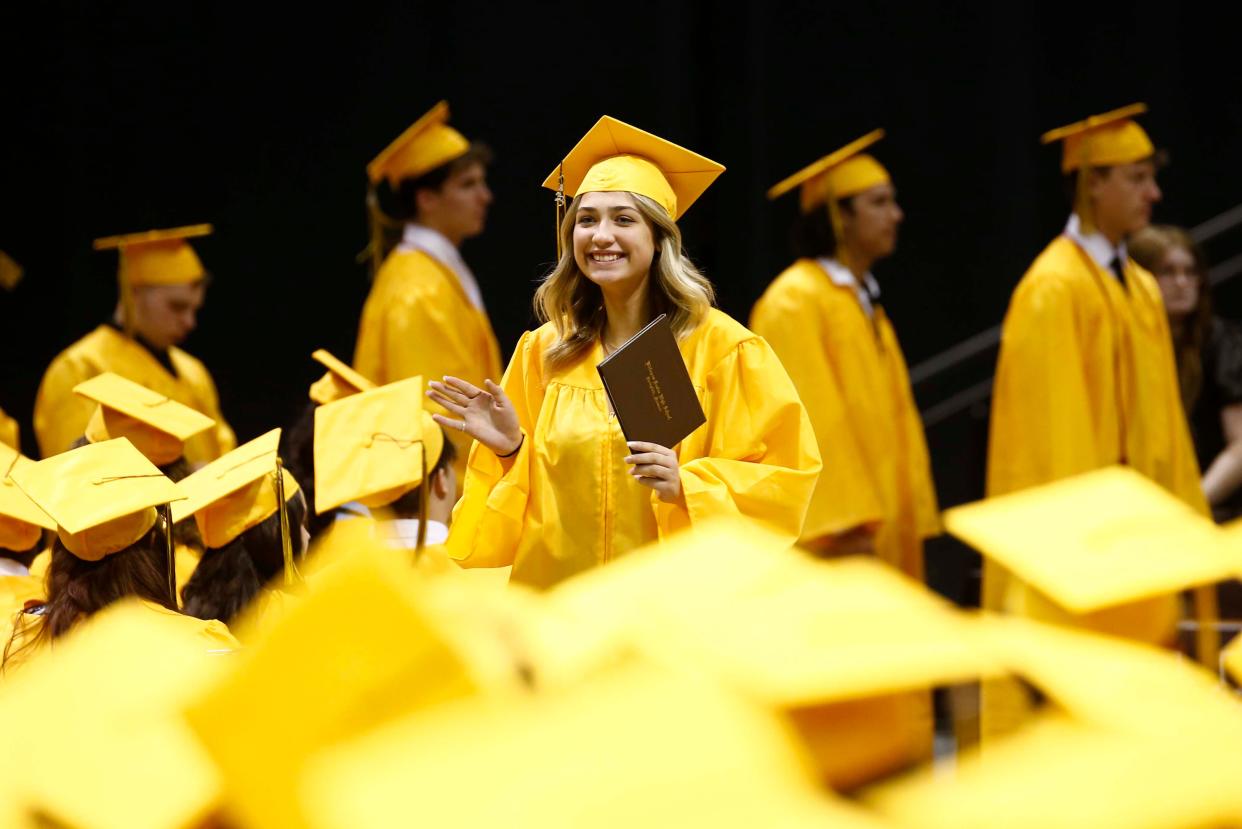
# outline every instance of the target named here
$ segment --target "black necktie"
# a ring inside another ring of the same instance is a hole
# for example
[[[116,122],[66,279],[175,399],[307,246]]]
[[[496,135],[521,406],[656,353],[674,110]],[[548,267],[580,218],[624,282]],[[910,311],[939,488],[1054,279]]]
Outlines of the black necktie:
[[[1125,284],[1125,279],[1122,264],[1119,257],[1114,256],[1109,264],[1109,268],[1118,280],[1124,287]]]

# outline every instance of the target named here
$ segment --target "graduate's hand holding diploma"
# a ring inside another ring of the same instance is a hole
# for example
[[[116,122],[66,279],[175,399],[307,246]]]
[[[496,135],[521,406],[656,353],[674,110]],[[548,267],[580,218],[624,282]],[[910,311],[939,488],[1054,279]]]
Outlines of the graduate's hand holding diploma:
[[[523,438],[515,408],[500,386],[488,379],[484,381],[485,388],[481,389],[459,378],[446,376],[442,382],[430,381],[427,396],[455,416],[451,418],[438,414],[431,415],[441,426],[466,433],[501,457],[509,457],[520,448]]]
[[[682,497],[682,490],[677,456],[672,450],[658,444],[640,441],[628,441],[627,445],[632,453],[625,458],[625,462],[631,465],[630,474],[634,476],[639,483],[656,490],[662,500],[667,503],[678,503]]]

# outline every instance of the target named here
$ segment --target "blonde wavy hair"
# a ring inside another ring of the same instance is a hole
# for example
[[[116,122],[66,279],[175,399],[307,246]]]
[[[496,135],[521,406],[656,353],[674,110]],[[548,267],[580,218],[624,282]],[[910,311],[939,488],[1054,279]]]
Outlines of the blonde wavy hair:
[[[579,199],[575,199],[568,208],[560,228],[562,254],[558,262],[536,290],[533,302],[535,313],[540,322],[552,322],[558,335],[557,342],[543,355],[547,370],[564,368],[585,357],[601,334],[606,320],[601,289],[581,272],[574,257],[573,238]],[[649,274],[652,315],[668,314],[675,337],[680,341],[694,331],[715,303],[714,287],[684,253],[679,227],[662,207],[646,196],[630,192],[636,208],[653,233],[654,253]]]

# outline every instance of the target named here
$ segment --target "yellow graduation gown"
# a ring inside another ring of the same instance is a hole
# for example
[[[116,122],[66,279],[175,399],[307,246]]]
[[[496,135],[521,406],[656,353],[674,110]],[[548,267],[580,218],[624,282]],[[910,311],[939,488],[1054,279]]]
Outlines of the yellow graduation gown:
[[[453,375],[481,387],[485,378],[496,380],[502,372],[498,345],[486,314],[471,303],[455,273],[433,257],[421,251],[397,250],[391,253],[382,264],[363,309],[354,358],[354,369],[380,385],[419,375],[427,381]],[[457,449],[457,478],[463,480],[471,439],[456,430],[447,430]],[[444,413],[443,409],[428,399],[423,402],[430,411]]]
[[[184,638],[188,647],[210,651],[226,651],[238,649],[240,645],[224,623],[217,620],[202,620],[173,611],[151,602],[139,600],[140,605],[149,612],[150,622]],[[16,614],[11,620],[11,626],[5,632],[13,639],[10,653],[14,655],[5,666],[6,670],[19,667],[51,646],[50,640],[44,639],[31,649],[18,650],[38,635],[45,617],[34,614]],[[74,633],[84,620],[79,620],[69,632]]]
[[[859,303],[853,287],[836,285],[818,262],[801,258],[776,278],[752,310],[751,328],[770,343],[788,371],[808,412],[825,465],[813,495],[802,537],[807,542],[863,525],[874,525],[876,554],[915,579],[923,578],[923,539],[940,531],[936,498],[922,425],[911,392],[907,368],[892,325],[879,307],[871,319]]]
[[[19,441],[19,426],[16,420],[9,416],[0,408],[0,442],[7,445],[16,450],[20,450]]]
[[[987,480],[988,495],[1003,494],[1122,462],[1143,473],[1200,512],[1208,513],[1196,459],[1180,399],[1170,331],[1158,286],[1153,276],[1130,260],[1125,264],[1125,288],[1072,240],[1061,235],[1044,250],[1016,288],[1004,325],[993,397]]]
[[[73,393],[72,389],[81,382],[104,372],[114,372],[196,410],[216,420],[216,426],[186,442],[185,457],[192,464],[205,463],[236,447],[236,439],[220,410],[215,384],[205,366],[197,359],[175,347],[169,349],[169,355],[178,375],[173,376],[140,344],[108,325],[101,325],[57,356],[48,367],[37,394],[34,412],[34,428],[41,455],[47,457],[67,450],[84,432],[96,404]]]
[[[543,588],[696,523],[721,515],[746,516],[795,542],[799,535],[821,465],[812,427],[786,371],[769,345],[762,339],[715,308],[679,345],[708,421],[677,446],[685,506],[666,504],[654,491],[633,480],[623,459],[629,452],[595,367],[604,355],[599,345],[585,358],[569,368],[547,373],[542,356],[557,339],[551,323],[523,335],[501,383],[516,408],[525,440],[515,457],[504,463],[481,444],[472,448],[463,497],[456,506],[447,544],[450,554],[468,568],[512,565],[512,579]]]
[[[987,475],[988,496],[996,496],[1119,463],[1129,464],[1203,514],[1209,514],[1181,401],[1169,328],[1158,284],[1152,275],[1128,259],[1123,268],[1125,287],[1067,235],[1055,239],[1036,259],[1015,290],[1005,321],[993,393]],[[982,603],[984,607],[1158,644],[1168,644],[1180,613],[1176,595],[1127,604],[1086,615],[1071,614],[985,560]],[[985,683],[982,715],[985,734],[1007,731],[1020,717],[1021,695],[1012,684]]]

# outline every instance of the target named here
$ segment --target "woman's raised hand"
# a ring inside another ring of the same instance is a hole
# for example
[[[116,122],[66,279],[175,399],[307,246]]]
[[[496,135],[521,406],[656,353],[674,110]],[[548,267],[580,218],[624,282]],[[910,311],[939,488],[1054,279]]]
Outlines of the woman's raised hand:
[[[480,389],[457,377],[445,376],[442,382],[430,381],[427,396],[442,406],[455,417],[433,414],[433,419],[442,426],[466,433],[498,455],[503,456],[511,454],[520,447],[523,437],[515,408],[502,389],[489,379],[484,381],[485,389]]]

